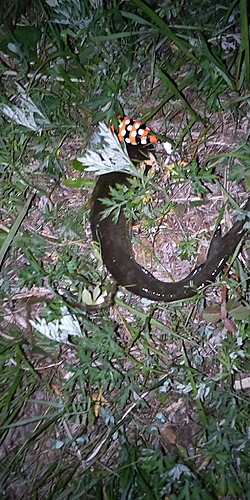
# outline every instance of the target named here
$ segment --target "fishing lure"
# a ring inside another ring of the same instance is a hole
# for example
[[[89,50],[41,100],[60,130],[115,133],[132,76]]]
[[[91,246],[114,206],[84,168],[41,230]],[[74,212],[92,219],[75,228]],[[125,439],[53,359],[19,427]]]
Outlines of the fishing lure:
[[[118,116],[118,126],[119,124],[118,133],[118,138],[120,142],[124,142],[127,144],[136,145],[140,145],[142,146],[147,144],[160,142],[156,136],[151,132],[150,128],[145,125],[141,121],[132,119],[128,117],[124,117],[122,120],[120,116]],[[110,128],[114,131],[114,126]]]
[[[197,289],[210,284],[214,281],[246,232],[244,225],[247,218],[235,222],[230,230],[223,237],[220,228],[216,230],[211,241],[206,261],[197,267],[185,278],[177,282],[172,283],[159,281],[146,269],[137,263],[134,257],[131,240],[130,228],[122,210],[116,223],[112,219],[112,214],[103,219],[102,214],[104,207],[100,198],[111,198],[110,188],[115,188],[118,183],[130,186],[128,175],[121,172],[113,172],[99,177],[94,190],[91,217],[91,227],[93,239],[100,244],[103,261],[107,268],[118,284],[124,287],[136,295],[156,301],[170,302],[188,298],[197,294]],[[158,141],[156,136],[150,135],[150,130],[140,122],[126,117],[121,121],[118,134],[119,140],[126,142],[128,153],[132,161],[145,159],[145,154],[153,149],[153,144]],[[250,196],[244,208],[250,212]]]

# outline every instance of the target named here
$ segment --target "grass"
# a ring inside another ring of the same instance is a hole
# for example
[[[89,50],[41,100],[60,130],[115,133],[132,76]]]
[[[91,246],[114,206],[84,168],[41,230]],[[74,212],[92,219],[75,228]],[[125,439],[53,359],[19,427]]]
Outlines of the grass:
[[[161,171],[137,181],[137,192],[115,193],[117,208],[126,201],[126,214],[144,222],[141,228],[143,238],[157,241],[159,224],[164,222],[163,216],[176,206],[170,198],[179,189],[188,189],[193,198],[192,204],[206,210],[204,198],[214,186],[223,186],[214,223],[221,221],[227,200],[236,211],[239,203],[230,191],[231,181],[239,182],[243,199],[249,187],[249,149],[247,133],[247,115],[249,107],[249,32],[247,0],[229,2],[165,1],[154,6],[138,0],[105,4],[83,1],[41,1],[14,3],[0,9],[1,29],[0,56],[1,114],[0,163],[1,185],[0,279],[1,331],[0,341],[1,385],[0,480],[3,498],[51,500],[84,498],[107,499],[249,499],[249,399],[247,395],[249,364],[249,325],[248,276],[246,262],[233,257],[230,270],[215,287],[213,295],[175,304],[151,304],[119,290],[112,307],[99,308],[110,296],[109,281],[101,265],[97,248],[94,253],[88,225],[90,196],[95,180],[76,159],[83,155],[99,122],[114,120],[117,114],[126,114],[160,123],[160,133],[170,137],[189,166],[185,169],[177,164],[170,176],[169,195]],[[200,250],[208,226],[187,237],[183,220],[180,216],[183,237],[179,249],[185,259],[193,259]],[[143,257],[147,264],[149,251],[152,271],[166,268],[164,260],[146,248]],[[224,128],[230,139],[225,147],[215,144]],[[83,299],[93,306],[92,310],[79,306]],[[182,214],[183,202],[177,202],[177,208]]]

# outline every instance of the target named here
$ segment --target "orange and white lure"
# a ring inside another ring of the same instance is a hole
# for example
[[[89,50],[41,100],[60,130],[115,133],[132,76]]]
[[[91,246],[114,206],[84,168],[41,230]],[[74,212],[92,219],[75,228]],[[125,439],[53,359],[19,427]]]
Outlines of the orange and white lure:
[[[151,133],[150,129],[144,124],[138,120],[134,120],[128,117],[124,117],[121,121],[118,116],[119,129],[118,127],[118,138],[120,142],[124,142],[128,144],[135,145],[145,145],[151,143],[155,143],[160,142],[155,135]]]

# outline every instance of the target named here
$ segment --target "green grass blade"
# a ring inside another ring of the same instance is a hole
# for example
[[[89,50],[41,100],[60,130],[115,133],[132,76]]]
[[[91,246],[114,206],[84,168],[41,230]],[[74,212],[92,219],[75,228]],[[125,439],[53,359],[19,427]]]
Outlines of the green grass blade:
[[[173,32],[165,22],[146,4],[145,4],[140,0],[133,0],[133,3],[145,13],[151,20],[152,24],[157,26],[162,33],[175,43],[178,47],[188,58],[198,62],[194,54],[190,51],[191,47],[189,43],[188,43],[183,40]]]
[[[183,95],[180,91],[177,86],[161,69],[157,68],[157,72],[163,82],[167,85],[168,89],[172,92],[175,97],[181,101],[184,106],[190,113],[195,119],[197,121],[203,121],[202,119],[194,110],[188,103]]]
[[[17,217],[17,218],[7,236],[4,241],[1,248],[0,249],[0,269],[3,263],[4,259],[4,258],[21,224],[27,213],[32,200],[34,196],[34,193],[29,196],[29,197],[22,209]]]
[[[236,86],[234,78],[232,77],[223,62],[216,56],[212,53],[209,47],[206,42],[200,34],[200,38],[202,45],[202,51],[203,53],[206,57],[209,62],[216,68],[219,73],[223,78],[231,90],[236,90]]]
[[[175,91],[173,92],[169,91],[162,101],[150,111],[143,115],[141,119],[143,123],[144,123],[152,119],[170,100],[171,99],[176,95]],[[187,84],[185,78],[179,83],[178,90],[181,94],[181,91],[187,87]],[[162,136],[162,140],[165,140],[164,136],[163,138]]]
[[[182,352],[187,373],[188,379],[189,377],[190,384],[192,388],[196,403],[200,418],[201,423],[205,426],[207,425],[207,420],[206,415],[204,411],[202,402],[200,398],[198,396],[198,392],[195,381],[192,371],[192,368],[186,352],[186,348],[185,347],[184,342],[182,342]]]
[[[244,61],[242,61],[243,69],[244,72],[245,88],[249,90],[250,86],[250,55],[249,32],[248,11],[249,9],[248,4],[248,0],[240,0],[240,6],[241,28],[241,54],[244,55]]]

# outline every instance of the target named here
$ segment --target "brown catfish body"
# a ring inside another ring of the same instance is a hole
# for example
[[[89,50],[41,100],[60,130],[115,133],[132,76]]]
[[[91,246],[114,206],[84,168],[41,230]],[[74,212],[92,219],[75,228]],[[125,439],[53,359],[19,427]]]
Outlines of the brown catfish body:
[[[101,214],[105,206],[100,202],[100,198],[110,198],[110,187],[114,187],[118,184],[129,185],[128,175],[120,172],[116,172],[99,176],[94,192],[91,219],[92,238],[100,243],[103,262],[118,284],[126,288],[134,294],[156,301],[170,302],[188,298],[196,295],[198,288],[209,284],[214,281],[228,259],[233,253],[246,231],[243,227],[246,219],[235,222],[232,227],[225,236],[221,236],[221,229],[217,229],[211,241],[206,261],[195,269],[185,278],[177,282],[163,282],[157,279],[147,270],[135,261],[131,241],[130,227],[127,220],[121,212],[117,222],[112,221],[112,215],[102,219]],[[244,208],[250,212],[250,196]],[[137,150],[133,157],[140,156]]]

